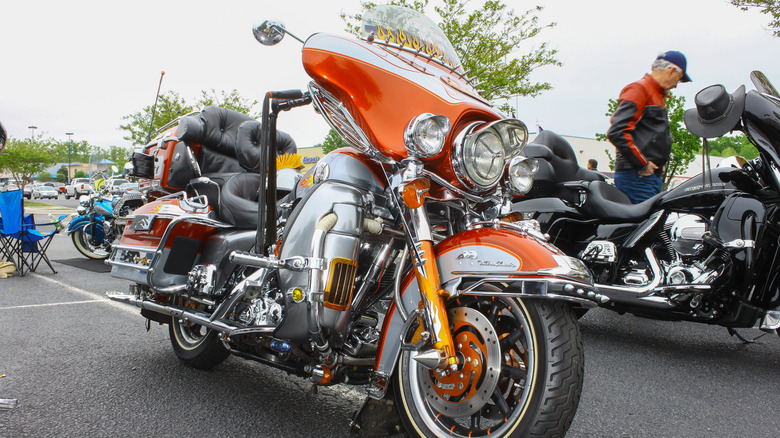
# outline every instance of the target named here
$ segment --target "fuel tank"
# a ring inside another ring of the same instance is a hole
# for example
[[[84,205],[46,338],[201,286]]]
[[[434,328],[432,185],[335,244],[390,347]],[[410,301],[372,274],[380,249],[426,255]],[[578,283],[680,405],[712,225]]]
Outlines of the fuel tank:
[[[696,210],[698,204],[709,209],[716,207],[728,196],[740,190],[736,182],[745,174],[742,170],[730,167],[713,168],[711,178],[706,174],[701,174],[691,178],[677,187],[665,193],[658,202],[661,208]]]

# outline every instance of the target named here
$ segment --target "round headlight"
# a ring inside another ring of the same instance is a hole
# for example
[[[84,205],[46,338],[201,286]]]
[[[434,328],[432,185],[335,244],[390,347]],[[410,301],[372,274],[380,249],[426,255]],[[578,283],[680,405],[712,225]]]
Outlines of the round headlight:
[[[502,175],[507,161],[521,151],[527,140],[527,130],[521,121],[513,119],[505,119],[488,124],[476,123],[469,126],[461,132],[455,142],[456,146],[453,164],[456,174],[460,181],[470,188],[479,191],[485,191],[495,187]]]
[[[531,189],[533,185],[533,178],[539,167],[538,161],[533,158],[528,158],[519,156],[512,159],[508,169],[509,179],[513,193],[519,195],[528,193]]]
[[[425,113],[414,118],[410,123],[405,132],[405,145],[410,156],[421,158],[425,158],[432,157],[440,153],[444,145],[446,136],[450,132],[451,126],[449,121],[444,115],[434,115],[429,113]]]

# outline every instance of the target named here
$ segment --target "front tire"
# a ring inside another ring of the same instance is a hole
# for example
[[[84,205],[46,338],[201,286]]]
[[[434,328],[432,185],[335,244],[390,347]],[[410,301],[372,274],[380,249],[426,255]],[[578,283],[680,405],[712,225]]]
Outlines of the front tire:
[[[71,236],[73,243],[77,250],[83,255],[88,258],[98,260],[105,260],[110,254],[101,247],[103,246],[95,246],[90,243],[91,236],[82,229],[74,231]]]
[[[504,297],[483,298],[461,297],[447,307],[461,370],[444,375],[415,363],[413,351],[403,351],[393,379],[393,390],[401,420],[408,436],[435,437],[522,437],[564,437],[575,415],[581,393],[584,373],[584,360],[581,334],[577,320],[569,305],[560,302],[540,300],[522,300]]]
[[[174,317],[169,325],[169,335],[174,352],[178,358],[188,366],[199,369],[211,369],[224,361],[230,354],[218,338],[218,334],[213,330],[186,321],[182,321]]]

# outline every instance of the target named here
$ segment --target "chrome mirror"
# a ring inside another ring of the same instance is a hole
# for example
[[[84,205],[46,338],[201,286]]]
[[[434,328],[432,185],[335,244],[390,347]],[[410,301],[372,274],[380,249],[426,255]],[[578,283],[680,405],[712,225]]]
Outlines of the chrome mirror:
[[[283,22],[266,20],[261,24],[253,27],[253,33],[256,40],[262,44],[268,46],[272,46],[277,44],[283,39],[285,32],[285,28]]]

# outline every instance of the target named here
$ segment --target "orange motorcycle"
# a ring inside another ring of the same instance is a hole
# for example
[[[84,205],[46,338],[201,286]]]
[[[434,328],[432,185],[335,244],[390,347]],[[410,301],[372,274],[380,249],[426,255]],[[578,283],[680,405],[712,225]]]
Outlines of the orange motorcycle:
[[[189,366],[211,368],[232,354],[310,378],[319,385],[348,384],[366,386],[368,398],[352,422],[355,429],[395,419],[409,436],[563,436],[575,415],[583,382],[583,346],[575,311],[606,299],[595,292],[588,269],[550,244],[534,222],[506,220],[513,196],[526,193],[532,186],[536,162],[519,154],[527,142],[527,128],[521,121],[505,117],[481,97],[467,79],[452,45],[432,21],[409,9],[382,5],[364,14],[361,39],[316,33],[303,42],[302,63],[311,80],[306,91],[269,92],[264,100],[262,123],[220,108],[207,108],[200,113],[182,118],[134,157],[134,174],[148,178],[158,199],[134,211],[109,259],[113,275],[133,281],[128,294],[108,293],[112,299],[136,305],[148,320],[168,325],[174,353]],[[275,129],[277,117],[284,111],[312,103],[329,124],[352,146],[329,153],[287,191],[279,192],[275,157],[291,145],[289,136]],[[288,33],[280,23],[266,22],[253,30],[262,44],[276,44]],[[390,416],[376,405],[392,404],[399,415]]]

